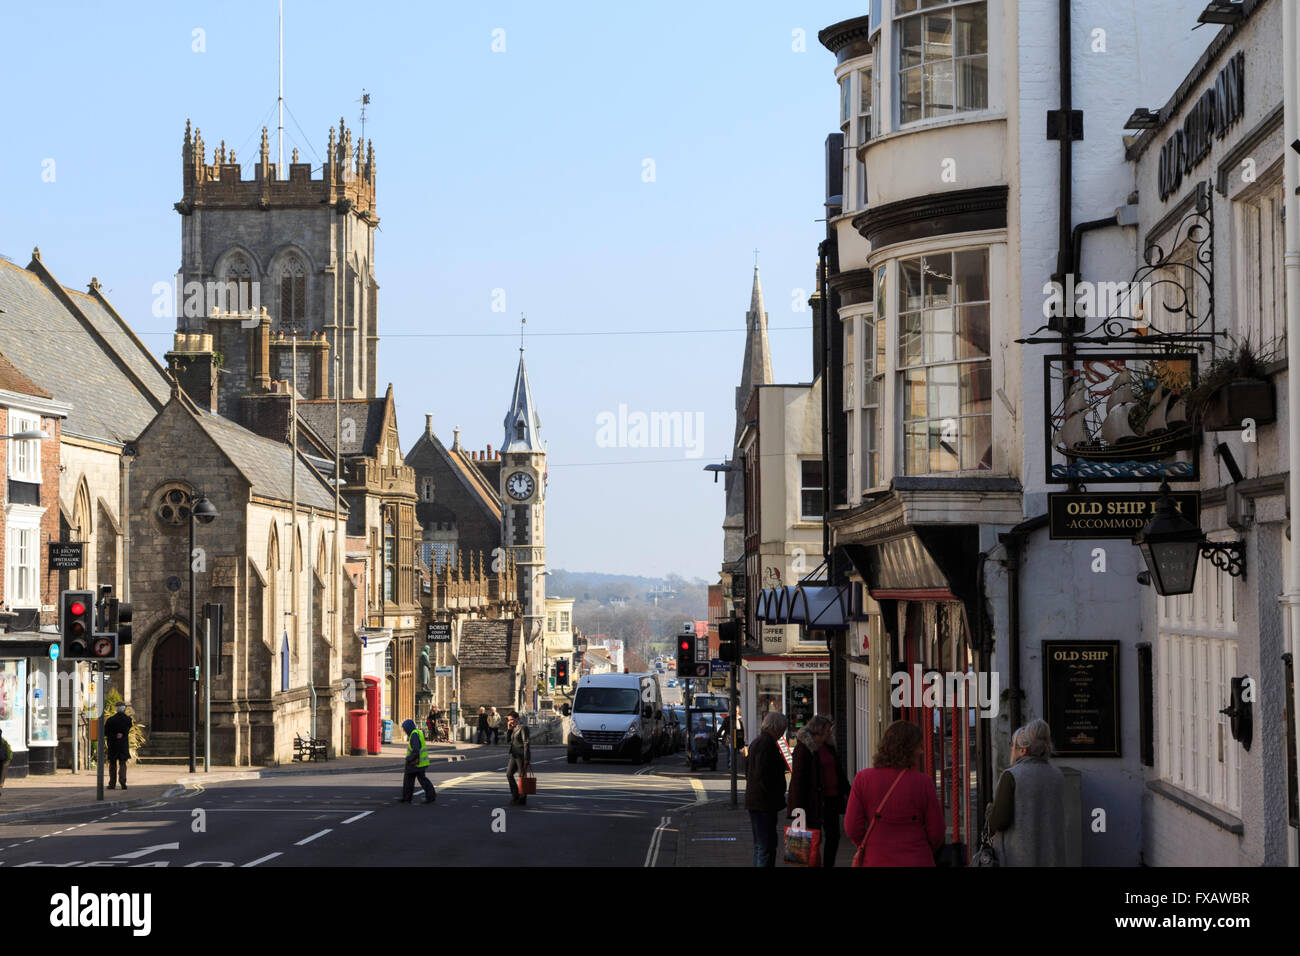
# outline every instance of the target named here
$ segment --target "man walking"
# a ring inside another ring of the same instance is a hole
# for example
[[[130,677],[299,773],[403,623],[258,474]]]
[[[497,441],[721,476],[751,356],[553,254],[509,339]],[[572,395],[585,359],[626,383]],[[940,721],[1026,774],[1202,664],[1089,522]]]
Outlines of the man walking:
[[[515,773],[528,774],[531,760],[531,752],[528,729],[520,720],[517,712],[513,710],[507,716],[507,739],[509,750],[509,760],[507,768],[507,776],[512,795],[511,805],[526,805],[526,796],[521,794]]]
[[[425,804],[432,804],[436,799],[436,791],[426,774],[430,761],[427,743],[422,732],[418,730],[414,721],[409,718],[402,723],[402,730],[408,734],[408,746],[405,762],[402,795],[399,802],[408,803],[412,801],[415,781],[418,779],[425,795]]]
[[[120,775],[121,789],[126,790],[126,764],[129,757],[129,733],[132,726],[132,719],[127,715],[125,702],[118,702],[115,715],[106,720],[104,725],[107,744],[106,754],[108,762],[110,780],[107,789],[115,789]]]
[[[745,800],[745,806],[750,815],[754,842],[754,867],[774,867],[777,847],[777,814],[786,807],[785,761],[777,742],[784,734],[788,726],[787,717],[776,711],[770,711],[763,716],[761,733],[748,745]]]
[[[476,743],[480,744],[484,744],[488,742],[489,727],[486,707],[480,706],[477,717],[477,728]]]
[[[495,745],[499,743],[502,718],[495,707],[491,707],[488,719],[488,724],[491,735],[491,744]]]

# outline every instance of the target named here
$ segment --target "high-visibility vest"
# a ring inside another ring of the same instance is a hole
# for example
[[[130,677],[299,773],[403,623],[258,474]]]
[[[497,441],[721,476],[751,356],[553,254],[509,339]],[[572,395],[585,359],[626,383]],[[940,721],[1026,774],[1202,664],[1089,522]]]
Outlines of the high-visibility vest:
[[[422,733],[417,728],[409,735],[407,757],[408,761],[415,754],[417,768],[429,767],[430,761],[428,746]]]

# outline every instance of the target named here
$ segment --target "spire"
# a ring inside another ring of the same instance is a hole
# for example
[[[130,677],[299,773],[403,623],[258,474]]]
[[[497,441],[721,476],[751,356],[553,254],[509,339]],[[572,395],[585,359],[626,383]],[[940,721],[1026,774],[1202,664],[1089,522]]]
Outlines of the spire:
[[[505,439],[501,449],[502,453],[523,452],[544,452],[540,436],[540,419],[532,396],[524,358],[521,332],[520,356],[511,404],[504,420]]]
[[[736,436],[737,440],[744,425],[744,408],[753,387],[774,383],[767,332],[768,318],[764,309],[759,269],[755,264],[752,284],[750,308],[746,315],[746,326],[747,332],[741,378],[736,395],[736,413],[737,417]]]

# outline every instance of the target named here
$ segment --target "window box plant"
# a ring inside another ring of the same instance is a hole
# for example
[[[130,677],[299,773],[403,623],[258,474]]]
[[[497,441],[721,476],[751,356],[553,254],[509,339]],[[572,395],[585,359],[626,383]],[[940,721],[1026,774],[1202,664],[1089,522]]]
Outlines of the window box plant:
[[[1270,359],[1246,341],[1241,341],[1226,355],[1214,360],[1202,376],[1196,388],[1188,395],[1188,411],[1194,424],[1204,431],[1241,431],[1247,419],[1253,420],[1256,426],[1276,422],[1276,399],[1274,386],[1264,369]]]

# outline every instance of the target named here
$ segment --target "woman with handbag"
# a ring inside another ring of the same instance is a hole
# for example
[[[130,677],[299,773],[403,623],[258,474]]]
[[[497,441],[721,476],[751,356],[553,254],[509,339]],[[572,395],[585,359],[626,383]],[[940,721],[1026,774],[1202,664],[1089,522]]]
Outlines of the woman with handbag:
[[[1060,770],[1050,764],[1048,758],[1053,750],[1049,725],[1040,718],[1016,730],[1012,737],[1011,765],[999,779],[993,803],[987,814],[986,826],[992,836],[991,845],[1001,866],[1065,866],[1065,844],[1064,777]]]
[[[943,845],[943,817],[933,781],[917,768],[923,753],[922,731],[911,722],[897,721],[886,729],[871,768],[860,771],[855,778],[850,792],[845,820],[845,833],[858,847],[852,866],[935,866],[934,853]]]

